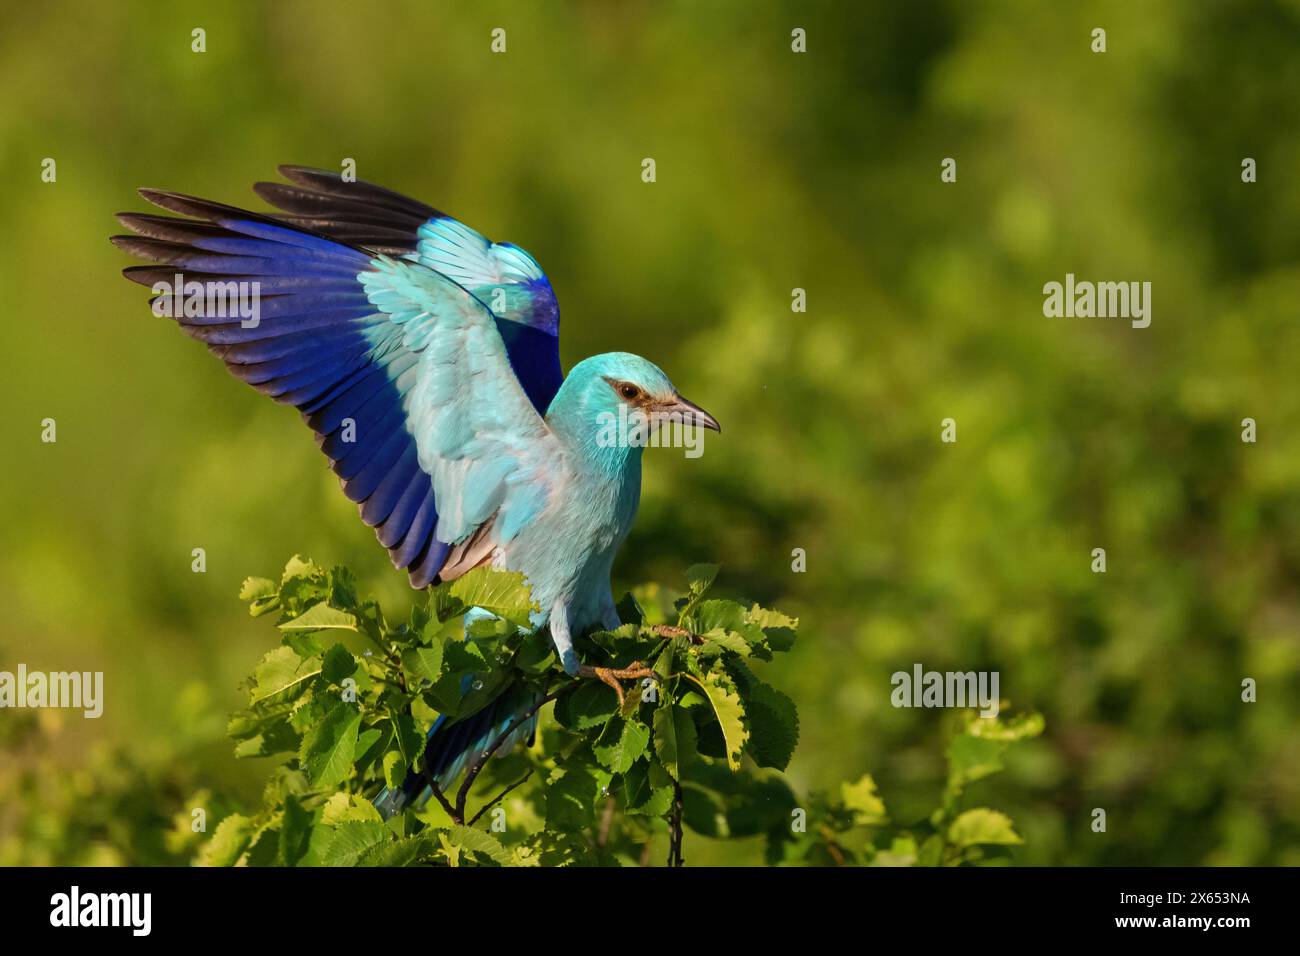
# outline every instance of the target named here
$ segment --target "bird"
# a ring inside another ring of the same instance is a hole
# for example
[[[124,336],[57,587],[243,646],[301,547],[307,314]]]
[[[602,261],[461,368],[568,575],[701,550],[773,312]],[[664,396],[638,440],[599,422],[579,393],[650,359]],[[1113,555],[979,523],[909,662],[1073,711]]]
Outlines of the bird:
[[[618,351],[590,356],[563,373],[559,355],[559,306],[550,281],[534,257],[514,243],[495,242],[443,212],[386,188],[326,170],[288,165],[277,167],[285,182],[257,182],[253,191],[277,211],[259,213],[167,190],[139,189],[144,200],[172,215],[126,212],[116,217],[133,234],[110,237],[118,248],[151,264],[124,268],[124,277],[152,288],[154,314],[166,315],[223,361],[230,373],[276,401],[297,408],[360,515],[416,590],[454,579],[483,564],[521,573],[532,590],[531,628],[546,629],[567,675],[604,680],[623,696],[617,680],[650,676],[640,663],[619,670],[583,665],[574,649],[574,635],[621,625],[610,583],[613,562],[638,512],[645,436],[666,422],[721,432],[716,418],[680,394],[664,371],[642,356]],[[499,754],[534,731],[537,692],[509,684],[474,714],[436,718],[425,743],[426,779],[410,771],[402,786],[383,789],[374,803],[386,817],[429,797],[429,780],[446,789],[473,756],[514,725]]]

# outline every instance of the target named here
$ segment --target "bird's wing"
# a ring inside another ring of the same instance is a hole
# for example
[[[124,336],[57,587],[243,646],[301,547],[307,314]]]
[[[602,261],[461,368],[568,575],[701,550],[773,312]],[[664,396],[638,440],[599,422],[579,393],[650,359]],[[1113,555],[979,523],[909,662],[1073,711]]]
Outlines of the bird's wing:
[[[118,219],[138,235],[113,237],[119,248],[162,265],[126,268],[126,277],[155,288],[154,312],[172,315],[184,330],[224,360],[231,372],[265,394],[300,410],[345,488],[398,567],[407,569],[414,587],[455,577],[489,557],[494,546],[511,538],[543,508],[564,473],[564,455],[515,376],[494,317],[479,299],[452,279],[420,263],[371,252],[262,215],[175,193],[141,190],[149,202],[190,219],[126,213]],[[242,320],[219,291],[236,283],[258,285],[259,321]],[[198,301],[166,291],[176,282],[199,284],[209,298]]]
[[[364,181],[346,181],[338,173],[285,164],[278,170],[290,183],[258,182],[253,188],[260,197],[283,212],[278,219],[374,252],[418,261],[451,278],[481,301],[493,315],[517,376],[537,410],[544,414],[562,380],[558,343],[559,306],[547,276],[530,253],[510,243],[493,243],[476,231],[428,205]]]

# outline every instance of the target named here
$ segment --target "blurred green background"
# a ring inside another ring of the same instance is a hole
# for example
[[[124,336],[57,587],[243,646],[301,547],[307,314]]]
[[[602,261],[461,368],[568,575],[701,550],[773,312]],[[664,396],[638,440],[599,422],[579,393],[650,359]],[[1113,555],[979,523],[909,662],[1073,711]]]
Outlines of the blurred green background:
[[[221,730],[243,677],[275,636],[235,598],[242,577],[275,574],[293,552],[351,566],[395,614],[413,597],[340,491],[297,416],[234,381],[204,349],[149,313],[145,291],[118,276],[131,261],[109,245],[114,211],[147,209],[133,189],[146,184],[261,208],[248,187],[286,161],[336,169],[351,156],[360,177],[412,195],[531,251],[548,271],[561,303],[565,367],[594,352],[626,348],[652,358],[726,427],[698,461],[666,449],[648,455],[643,512],[616,569],[616,588],[655,579],[674,585],[691,562],[722,561],[719,591],[771,603],[803,619],[797,650],[765,675],[799,702],[803,739],[787,777],[800,793],[872,772],[898,820],[926,813],[943,784],[944,713],[891,708],[889,675],[899,669],[998,669],[1004,698],[1046,715],[1047,734],[1019,748],[981,797],[1011,814],[1025,840],[1015,859],[1038,864],[1300,864],[1300,111],[1300,3],[604,3],[28,4],[8,9],[0,51],[4,331],[0,669],[104,670],[107,700],[101,721],[36,716],[57,729],[42,746],[16,743],[17,713],[0,717],[0,862],[150,862],[156,838],[123,832],[130,814],[167,813],[150,794],[200,785],[255,795],[266,767],[234,760]],[[1151,281],[1153,324],[1042,317],[1042,286],[1070,271],[1082,279]],[[692,862],[758,862],[757,845],[690,839]],[[93,801],[90,767],[122,777],[116,801]],[[958,159],[958,182],[940,183],[941,158]],[[1108,833],[1090,832],[1092,807],[1108,810]],[[489,52],[492,28],[507,29],[508,53]],[[1108,573],[1089,572],[1092,548],[1107,549]],[[1240,702],[1242,678],[1259,682],[1258,704]],[[1258,183],[1240,182],[1242,157],[1258,161]],[[943,418],[958,421],[956,445],[938,441]],[[57,419],[58,444],[39,441],[44,417]],[[1258,443],[1240,441],[1242,418],[1258,420]],[[1107,53],[1090,52],[1092,28],[1108,30]],[[207,53],[190,52],[192,28],[207,29]],[[808,53],[790,52],[792,28],[806,29]],[[193,547],[207,549],[207,573],[190,572]],[[40,181],[42,158],[57,159],[57,183]],[[807,549],[807,572],[791,573],[791,549]],[[641,182],[642,158],[657,160],[657,183]],[[807,290],[808,312],[791,313],[793,288]]]

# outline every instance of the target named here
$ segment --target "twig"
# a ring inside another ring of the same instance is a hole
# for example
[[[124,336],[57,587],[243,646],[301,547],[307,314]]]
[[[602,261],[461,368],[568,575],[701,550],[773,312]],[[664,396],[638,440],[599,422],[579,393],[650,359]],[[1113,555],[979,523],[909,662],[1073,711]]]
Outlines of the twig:
[[[426,766],[425,771],[426,781],[431,789],[432,794],[448,815],[457,825],[463,824],[463,814],[458,812],[450,803]]]
[[[615,799],[611,796],[607,798],[602,817],[600,828],[598,832],[597,844],[600,848],[606,846],[614,815],[615,807]]]
[[[560,689],[544,696],[507,726],[489,745],[480,755],[468,771],[456,796],[455,810],[459,817],[458,823],[464,819],[465,809],[471,787],[488,760],[513,733],[519,727],[532,718],[543,706],[579,686],[580,682],[575,681],[565,685]]]
[[[468,826],[472,827],[488,810],[499,802],[512,791],[530,779],[534,772],[534,769],[529,769],[527,773],[520,779],[509,785],[505,788],[495,797],[481,808],[469,821]]]
[[[835,838],[834,833],[828,826],[821,826],[820,831],[825,841],[826,848],[838,867],[843,867],[847,865],[845,857],[838,843]]]
[[[672,867],[680,867],[684,865],[682,854],[683,830],[682,826],[683,804],[683,791],[679,781],[674,780],[674,794],[670,820],[670,845],[667,866]]]

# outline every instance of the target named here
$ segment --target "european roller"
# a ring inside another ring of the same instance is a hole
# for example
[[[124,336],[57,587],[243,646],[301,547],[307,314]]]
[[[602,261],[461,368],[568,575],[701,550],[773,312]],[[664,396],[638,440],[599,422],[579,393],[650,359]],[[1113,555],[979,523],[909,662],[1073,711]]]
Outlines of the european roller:
[[[562,374],[558,348],[559,308],[550,282],[534,258],[515,244],[494,242],[434,208],[378,186],[318,170],[284,165],[285,183],[256,183],[255,192],[281,212],[262,214],[152,188],[139,191],[149,202],[181,217],[123,212],[117,219],[136,235],[112,237],[117,247],[156,264],[126,268],[126,277],[154,289],[154,312],[169,316],[223,361],[231,373],[265,394],[300,411],[348,496],[415,589],[447,581],[485,563],[526,575],[537,607],[532,624],[547,629],[566,673],[611,682],[648,675],[643,666],[616,671],[582,665],[572,639],[586,630],[619,626],[610,580],[612,564],[638,510],[644,436],[665,420],[719,431],[716,419],[680,395],[664,372],[646,359],[622,351],[596,355]],[[426,750],[429,775],[444,787],[532,702],[522,688],[509,688],[475,715],[434,723]],[[391,814],[418,797],[425,782],[412,776],[402,788],[382,793],[376,804]],[[632,423],[623,433],[609,424]]]

